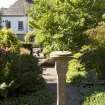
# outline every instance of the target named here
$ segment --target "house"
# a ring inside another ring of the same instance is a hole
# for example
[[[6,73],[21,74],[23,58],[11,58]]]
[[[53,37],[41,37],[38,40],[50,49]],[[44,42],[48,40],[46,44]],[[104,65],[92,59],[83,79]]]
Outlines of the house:
[[[26,7],[30,6],[32,2],[31,1],[33,0],[17,0],[15,3],[8,8],[1,8],[1,27],[5,27],[10,28],[15,32],[18,38],[22,40],[24,38],[24,34],[28,32],[29,32],[29,27],[28,23],[29,17],[27,15],[26,11]]]

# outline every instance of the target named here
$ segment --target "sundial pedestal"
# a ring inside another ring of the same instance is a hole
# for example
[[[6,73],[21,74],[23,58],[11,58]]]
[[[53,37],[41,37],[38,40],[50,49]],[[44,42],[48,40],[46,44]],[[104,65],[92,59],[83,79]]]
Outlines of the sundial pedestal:
[[[71,56],[71,52],[67,51],[55,51],[51,53],[50,56],[54,61],[55,59],[55,68],[57,72],[58,77],[57,86],[57,105],[69,105],[67,103],[67,99],[66,84],[66,76],[68,61],[70,60]]]

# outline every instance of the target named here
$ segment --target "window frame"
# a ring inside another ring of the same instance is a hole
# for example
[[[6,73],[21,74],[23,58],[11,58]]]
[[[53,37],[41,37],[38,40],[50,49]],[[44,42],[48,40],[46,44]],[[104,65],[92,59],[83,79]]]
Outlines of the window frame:
[[[11,28],[11,21],[6,21],[5,24],[6,28],[9,28],[7,29]]]
[[[24,22],[22,21],[18,21],[18,31],[23,31],[24,29]]]

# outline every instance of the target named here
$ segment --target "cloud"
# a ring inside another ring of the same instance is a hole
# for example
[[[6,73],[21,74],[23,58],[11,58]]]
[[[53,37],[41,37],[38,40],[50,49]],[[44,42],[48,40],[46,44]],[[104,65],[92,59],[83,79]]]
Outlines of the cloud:
[[[15,2],[17,1],[15,0],[0,0],[0,8],[5,7],[3,8],[7,8]]]

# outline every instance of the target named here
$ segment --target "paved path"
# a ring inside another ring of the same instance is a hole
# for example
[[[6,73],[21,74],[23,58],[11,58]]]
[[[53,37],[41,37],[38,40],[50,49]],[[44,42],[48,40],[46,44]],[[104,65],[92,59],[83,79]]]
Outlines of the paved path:
[[[47,83],[57,83],[57,73],[55,69],[53,68],[45,68],[43,72],[43,76]]]
[[[48,88],[52,91],[56,93],[56,88],[57,84],[56,86],[57,82],[57,73],[55,69],[53,68],[46,68],[43,72],[43,76],[46,81],[48,85]],[[67,101],[68,99],[68,105],[82,105],[80,104],[81,102],[79,91],[79,88],[75,86],[67,86],[67,90],[68,96]],[[52,105],[56,105],[56,101],[55,103]]]

